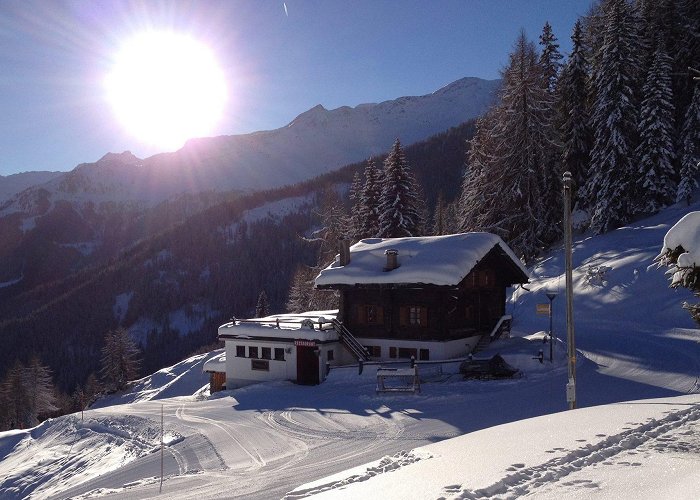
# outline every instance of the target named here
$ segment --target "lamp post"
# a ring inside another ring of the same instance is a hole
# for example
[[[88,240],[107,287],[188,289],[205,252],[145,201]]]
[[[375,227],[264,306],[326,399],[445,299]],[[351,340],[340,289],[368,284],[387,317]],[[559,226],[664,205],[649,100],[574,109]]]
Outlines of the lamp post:
[[[570,172],[566,171],[563,175],[564,207],[564,222],[565,238],[564,251],[565,255],[566,293],[566,317],[567,337],[568,379],[566,389],[566,394],[568,405],[570,410],[576,408],[576,371],[575,367],[576,359],[573,318],[573,294],[572,271],[572,225],[571,218],[572,176]]]
[[[553,362],[553,328],[552,324],[553,312],[553,301],[557,294],[553,292],[547,292],[546,295],[550,302],[549,307],[549,329],[550,359],[550,363]]]

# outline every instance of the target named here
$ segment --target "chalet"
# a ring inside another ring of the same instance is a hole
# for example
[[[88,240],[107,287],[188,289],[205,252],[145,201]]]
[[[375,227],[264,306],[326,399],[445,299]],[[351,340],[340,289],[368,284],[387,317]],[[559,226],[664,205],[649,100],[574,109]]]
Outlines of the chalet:
[[[235,319],[219,327],[218,338],[225,341],[225,357],[205,368],[212,373],[212,391],[221,388],[224,376],[227,389],[270,380],[290,380],[300,384],[313,385],[323,382],[330,367],[372,360],[382,361],[403,359],[434,360],[457,358],[471,352],[478,344],[490,341],[511,325],[505,309],[507,287],[528,282],[528,272],[511,250],[498,236],[486,233],[467,233],[445,236],[363,240],[352,246],[345,245],[334,263],[321,271],[315,282],[317,288],[339,291],[340,310],[279,315],[247,320]]]
[[[350,363],[353,359],[342,344],[337,330],[336,311],[324,311],[299,314],[285,314],[253,319],[234,319],[218,328],[218,339],[225,341],[225,387],[231,389],[259,382],[273,380],[288,380],[304,385],[316,385],[324,380],[330,366]]]
[[[463,356],[472,351],[479,342],[487,342],[499,335],[504,328],[509,328],[510,320],[505,311],[506,289],[512,285],[528,283],[528,271],[512,251],[498,236],[487,233],[466,233],[445,236],[380,239],[365,239],[350,247],[342,248],[335,262],[321,272],[314,283],[317,288],[337,290],[341,296],[337,319],[346,334],[357,339],[372,360],[387,360],[413,357],[417,360],[446,359]]]

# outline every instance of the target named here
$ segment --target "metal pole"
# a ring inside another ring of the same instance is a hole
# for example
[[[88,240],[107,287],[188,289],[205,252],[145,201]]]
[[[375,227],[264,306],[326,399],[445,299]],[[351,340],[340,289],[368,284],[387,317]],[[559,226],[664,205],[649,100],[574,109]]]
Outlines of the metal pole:
[[[161,473],[160,482],[159,493],[162,493],[162,489],[164,470],[164,406],[162,403],[161,408],[161,455]]]
[[[576,358],[573,317],[573,294],[572,271],[572,224],[571,219],[572,175],[568,171],[563,174],[564,196],[564,214],[565,244],[564,244],[566,275],[566,316],[567,338],[568,376],[566,391],[568,406],[570,410],[576,408],[576,367],[575,369]]]

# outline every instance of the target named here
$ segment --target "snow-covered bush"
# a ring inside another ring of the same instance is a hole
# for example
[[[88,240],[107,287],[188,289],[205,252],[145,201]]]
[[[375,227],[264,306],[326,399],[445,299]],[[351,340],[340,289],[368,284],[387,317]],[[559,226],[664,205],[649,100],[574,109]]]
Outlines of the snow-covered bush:
[[[591,286],[595,286],[602,287],[608,285],[607,272],[613,269],[612,268],[604,265],[595,266],[589,265],[587,269],[584,277],[584,281],[586,285]]]
[[[689,212],[675,224],[666,234],[661,252],[656,258],[660,265],[669,266],[668,274],[672,276],[670,286],[674,288],[681,286],[692,290],[696,296],[700,297],[700,212]],[[695,321],[700,324],[700,304],[690,304],[686,302],[682,306],[688,310]]]

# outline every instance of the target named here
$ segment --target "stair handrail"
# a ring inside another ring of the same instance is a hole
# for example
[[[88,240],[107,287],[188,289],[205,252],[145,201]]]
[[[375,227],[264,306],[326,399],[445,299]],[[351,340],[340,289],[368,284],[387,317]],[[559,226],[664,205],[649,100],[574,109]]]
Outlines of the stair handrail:
[[[494,339],[496,334],[499,330],[504,322],[512,320],[512,315],[503,315],[499,320],[493,329],[489,336],[489,338]]]
[[[343,342],[357,358],[366,361],[370,360],[370,355],[364,346],[362,346],[359,342],[345,326],[341,322],[334,318],[331,321]]]

